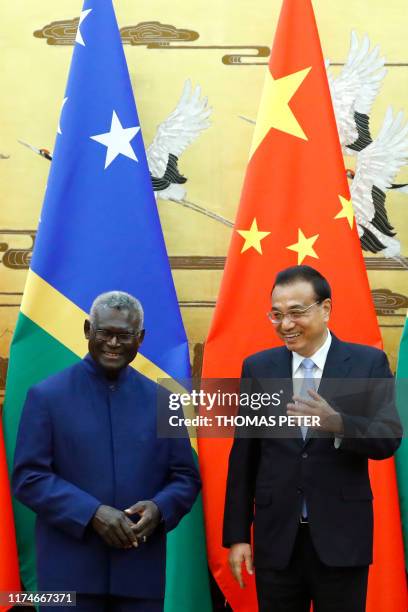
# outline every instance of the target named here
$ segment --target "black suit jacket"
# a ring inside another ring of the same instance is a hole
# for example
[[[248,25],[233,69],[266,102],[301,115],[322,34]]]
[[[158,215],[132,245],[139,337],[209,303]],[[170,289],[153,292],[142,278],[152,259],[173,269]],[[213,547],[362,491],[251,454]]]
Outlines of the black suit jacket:
[[[392,378],[386,355],[382,351],[366,346],[342,342],[333,336],[318,392],[341,412],[344,425],[344,436],[339,449],[335,448],[333,435],[321,436],[317,433],[308,436],[304,442],[300,434],[291,438],[258,439],[236,438],[230,454],[224,519],[223,545],[227,547],[235,543],[251,541],[250,530],[254,523],[254,554],[256,567],[281,569],[288,565],[298,529],[303,495],[307,502],[309,525],[312,539],[320,559],[329,566],[360,566],[372,563],[372,545],[373,523],[372,496],[368,472],[368,459],[384,459],[391,456],[399,446],[402,430],[395,406],[391,385],[374,384],[373,379]],[[263,379],[292,379],[292,354],[284,346],[255,354],[247,358],[243,363],[242,378],[251,380],[252,391],[261,389]],[[347,385],[345,379],[350,379],[351,392],[347,397]],[[357,389],[351,379],[359,379]]]

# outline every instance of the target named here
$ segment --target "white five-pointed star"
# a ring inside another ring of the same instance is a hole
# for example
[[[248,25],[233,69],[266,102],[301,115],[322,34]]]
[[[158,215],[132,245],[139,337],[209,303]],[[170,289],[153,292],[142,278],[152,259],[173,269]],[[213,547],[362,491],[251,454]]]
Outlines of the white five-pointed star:
[[[127,128],[123,128],[115,111],[113,111],[112,117],[111,128],[109,132],[89,137],[107,147],[105,165],[105,169],[110,165],[119,154],[121,154],[137,162],[138,160],[131,146],[130,142],[140,130],[140,126]]]
[[[80,31],[80,27],[82,23],[88,15],[92,10],[93,9],[88,9],[81,12],[79,19],[78,27],[75,41],[85,47],[85,43],[83,39],[82,35]]]

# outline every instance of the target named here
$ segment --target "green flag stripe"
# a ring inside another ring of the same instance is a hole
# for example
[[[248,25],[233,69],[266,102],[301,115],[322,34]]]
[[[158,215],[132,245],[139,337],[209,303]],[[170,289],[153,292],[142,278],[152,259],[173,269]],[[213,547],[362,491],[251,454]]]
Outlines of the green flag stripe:
[[[408,572],[408,438],[403,438],[401,445],[395,456],[400,503],[400,507],[404,540],[406,568]],[[407,435],[408,429],[408,330],[408,320],[406,320],[400,344],[397,368],[397,401],[399,412],[404,429],[405,435]]]
[[[22,408],[28,388],[50,375],[77,362],[79,358],[72,352],[39,327],[20,312],[18,319],[10,352],[9,370],[7,374],[6,397],[4,408],[4,431],[9,468],[11,469],[15,446],[15,442]],[[21,578],[25,588],[29,590],[36,590],[36,581],[33,536],[35,517],[33,512],[15,500],[13,503],[14,509]]]
[[[80,358],[65,346],[20,312],[17,322],[10,351],[9,367],[7,375],[6,394],[4,409],[4,426],[7,454],[9,462],[14,455],[15,441],[23,405],[27,391],[31,386],[59,371],[76,363]]]

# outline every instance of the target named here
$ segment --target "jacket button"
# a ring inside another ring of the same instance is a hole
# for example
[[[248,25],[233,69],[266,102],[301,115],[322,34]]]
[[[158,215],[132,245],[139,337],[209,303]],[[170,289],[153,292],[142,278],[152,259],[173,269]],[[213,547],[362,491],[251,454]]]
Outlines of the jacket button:
[[[303,459],[304,459],[308,458],[308,454],[307,452],[303,452],[305,453],[301,453],[303,454],[301,455]]]

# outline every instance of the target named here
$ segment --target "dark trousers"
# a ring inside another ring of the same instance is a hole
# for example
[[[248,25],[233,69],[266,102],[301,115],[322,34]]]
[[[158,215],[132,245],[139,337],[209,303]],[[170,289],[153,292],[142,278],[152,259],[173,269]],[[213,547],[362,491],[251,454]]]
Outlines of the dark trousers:
[[[77,593],[76,598],[76,606],[69,607],[63,606],[56,607],[52,606],[40,607],[41,612],[60,612],[64,609],[68,611],[77,612],[163,612],[164,606],[164,600],[160,599],[153,600],[111,596],[81,594]]]
[[[301,524],[290,563],[288,567],[282,570],[256,569],[256,583],[259,606],[259,612],[309,612],[312,600],[315,612],[364,612],[365,608],[368,573],[368,567],[329,567],[321,562],[312,543],[308,526]]]

